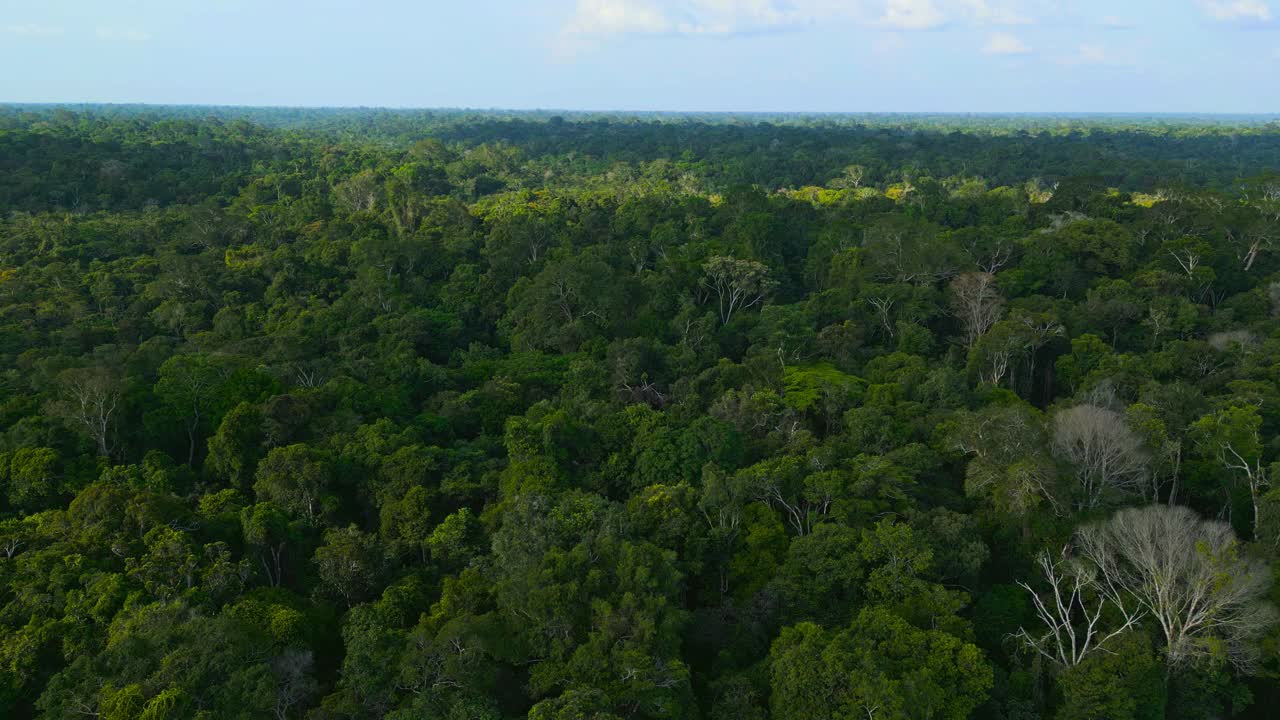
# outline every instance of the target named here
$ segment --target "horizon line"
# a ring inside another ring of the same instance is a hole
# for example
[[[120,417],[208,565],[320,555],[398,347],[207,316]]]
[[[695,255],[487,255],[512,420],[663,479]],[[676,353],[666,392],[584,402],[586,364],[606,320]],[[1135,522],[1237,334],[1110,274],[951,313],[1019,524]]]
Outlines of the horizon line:
[[[1280,118],[1280,111],[1268,112],[1182,110],[754,110],[583,108],[548,107],[386,105],[265,104],[261,105],[229,103],[172,103],[141,101],[0,101],[0,107],[110,107],[133,108],[195,108],[253,110],[386,111],[405,112],[453,112],[553,114],[558,113],[573,114],[708,115],[839,116],[1014,116],[1060,117],[1115,116],[1218,117]]]

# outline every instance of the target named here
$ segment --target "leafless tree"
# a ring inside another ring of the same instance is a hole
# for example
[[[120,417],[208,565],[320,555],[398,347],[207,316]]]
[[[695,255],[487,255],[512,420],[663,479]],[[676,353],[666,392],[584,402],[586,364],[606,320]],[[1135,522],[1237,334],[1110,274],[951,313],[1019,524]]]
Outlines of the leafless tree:
[[[1006,265],[1014,256],[1014,244],[1011,240],[1004,238],[980,235],[975,235],[961,240],[963,252],[978,270],[985,273],[994,274]]]
[[[1189,277],[1193,277],[1197,268],[1201,265],[1202,261],[1201,247],[1194,245],[1184,245],[1184,246],[1168,251],[1168,253]]]
[[[892,319],[892,311],[895,303],[894,299],[887,296],[877,296],[867,298],[868,304],[872,306],[881,324],[885,329],[889,338],[893,338],[895,334]]]
[[[1271,250],[1276,240],[1276,236],[1270,227],[1259,224],[1244,230],[1227,229],[1227,235],[1229,242],[1237,248],[1238,257],[1245,272],[1249,272],[1260,255]]]
[[[53,410],[75,424],[82,426],[95,443],[100,456],[109,457],[113,449],[112,440],[114,417],[121,398],[120,382],[116,376],[104,367],[70,369],[60,374],[58,380],[62,390],[62,399],[54,404]]]
[[[1107,642],[1131,629],[1145,615],[1139,604],[1110,584],[1101,580],[1095,565],[1070,555],[1070,548],[1065,546],[1056,561],[1047,551],[1041,554],[1037,561],[1047,590],[1037,593],[1028,583],[1018,582],[1031,596],[1035,612],[1043,627],[1036,633],[1021,627],[1016,636],[1027,646],[1061,667],[1074,667],[1091,654],[1104,649]]]
[[[376,174],[371,171],[363,171],[333,186],[333,194],[339,205],[343,207],[350,212],[357,212],[371,210],[376,206],[381,192],[381,185]]]
[[[1012,355],[1012,350],[1006,347],[994,348],[989,355],[988,362],[981,375],[982,381],[993,386],[999,386],[1007,373]]]
[[[1260,456],[1256,456],[1251,459],[1243,456],[1230,443],[1224,443],[1219,453],[1219,459],[1225,468],[1243,476],[1249,489],[1253,511],[1253,529],[1256,537],[1262,514],[1261,504],[1263,496],[1267,489],[1271,487],[1271,482],[1268,472],[1269,468],[1263,464]]]
[[[1077,510],[1096,508],[1109,496],[1119,493],[1143,492],[1147,489],[1148,456],[1139,437],[1129,427],[1120,413],[1097,405],[1083,404],[1059,412],[1054,416],[1051,446],[1055,455],[1073,465],[1078,486]]]
[[[950,303],[952,314],[959,319],[964,328],[964,344],[967,351],[972,349],[974,345],[999,319],[1003,311],[1004,302],[996,287],[994,275],[987,272],[971,272],[960,275],[950,283]]]
[[[1165,656],[1170,671],[1188,667],[1210,658],[1226,660],[1243,673],[1253,669],[1258,659],[1257,642],[1276,620],[1276,612],[1265,600],[1271,578],[1269,569],[1260,561],[1246,557],[1228,523],[1202,520],[1187,507],[1158,505],[1122,510],[1107,521],[1082,528],[1076,535],[1081,554],[1097,568],[1098,580],[1113,596],[1130,598],[1159,624],[1165,645]]]
[[[312,675],[313,663],[313,653],[309,650],[289,649],[272,660],[272,670],[277,680],[276,701],[273,714],[277,720],[288,720],[294,708],[305,702],[316,693],[317,685]]]

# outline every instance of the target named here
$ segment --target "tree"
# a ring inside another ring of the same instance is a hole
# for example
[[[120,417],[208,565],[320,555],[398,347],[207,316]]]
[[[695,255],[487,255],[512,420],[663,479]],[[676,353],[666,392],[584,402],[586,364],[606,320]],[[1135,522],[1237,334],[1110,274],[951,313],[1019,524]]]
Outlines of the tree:
[[[786,561],[772,582],[782,600],[782,617],[784,621],[806,620],[822,623],[839,623],[844,621],[868,595],[868,573],[870,569],[883,570],[878,563],[881,558],[874,535],[841,525],[831,523],[818,526],[812,534],[796,538],[788,545]],[[921,555],[918,548],[910,548],[902,566],[888,569],[913,574],[921,569]]]
[[[191,588],[196,584],[198,564],[191,542],[185,533],[166,526],[159,526],[150,530],[143,539],[147,552],[142,558],[129,558],[125,565],[129,575],[140,582],[154,596],[166,601]]]
[[[259,561],[270,585],[277,586],[282,584],[284,577],[286,552],[290,543],[296,539],[296,530],[291,524],[286,514],[272,503],[259,503],[251,507],[244,509],[241,514],[241,523],[246,544],[259,549]]]
[[[276,698],[273,713],[276,720],[288,720],[295,708],[308,702],[317,692],[318,684],[314,676],[314,654],[310,649],[290,648],[274,658],[271,663],[272,672],[276,679]]]
[[[1065,500],[1057,486],[1057,470],[1044,452],[1046,441],[1043,419],[1035,409],[1020,402],[990,406],[979,411],[960,415],[947,435],[951,447],[972,457],[965,471],[965,492],[970,496],[987,497],[998,512],[1021,519],[1025,536],[1030,534],[1030,528],[1027,524],[1030,514],[1044,502],[1058,515],[1063,511]]]
[[[921,630],[881,607],[864,608],[847,628],[831,633],[810,622],[784,628],[769,652],[772,684],[772,717],[778,720],[809,720],[816,717],[837,720],[873,720],[880,718],[963,720],[985,699],[994,674],[977,647],[937,630]]]
[[[830,181],[829,187],[854,190],[860,188],[866,175],[866,169],[863,165],[847,165],[843,170],[840,176]]]
[[[182,421],[188,440],[188,464],[194,464],[197,432],[207,418],[214,388],[218,381],[218,368],[202,355],[174,356],[161,367],[160,378],[155,389],[156,395],[164,401],[168,410]]]
[[[960,320],[964,330],[964,344],[966,351],[971,350],[977,342],[999,319],[1003,309],[1003,301],[996,287],[994,275],[986,272],[971,272],[959,276],[952,281],[949,286],[952,313]]]
[[[554,252],[540,272],[533,276],[520,278],[508,293],[507,304],[510,309],[502,321],[511,331],[513,345],[522,348],[545,348],[569,352],[576,350],[579,344],[615,323],[622,310],[620,289],[610,265],[601,257],[602,253],[593,249],[574,253]]]
[[[383,552],[375,536],[365,534],[353,525],[345,528],[325,530],[324,544],[317,548],[314,559],[323,587],[342,598],[349,607],[366,597],[379,578],[385,563]]]
[[[9,503],[13,506],[28,511],[43,509],[46,505],[62,488],[61,460],[57,452],[50,448],[21,448],[9,453],[0,453],[0,486],[3,490]]]
[[[1076,509],[1093,509],[1114,496],[1147,491],[1148,455],[1141,440],[1130,428],[1121,413],[1087,403],[1057,412],[1053,418],[1052,448],[1056,456],[1072,464],[1076,473]]]
[[[1104,522],[1085,526],[1076,533],[1080,554],[1092,564],[1108,594],[1134,602],[1151,616],[1160,629],[1164,644],[1164,657],[1171,672],[1214,660],[1228,663],[1245,673],[1253,669],[1259,660],[1257,642],[1276,620],[1276,611],[1264,600],[1271,581],[1269,569],[1262,562],[1247,557],[1228,524],[1202,520],[1191,510],[1180,506],[1154,505],[1120,511]]]
[[[334,185],[332,194],[338,205],[348,212],[360,212],[374,209],[382,193],[382,186],[376,173],[371,170],[364,170]]]
[[[735,313],[760,304],[778,283],[769,278],[769,269],[761,263],[724,256],[713,256],[703,265],[704,277],[701,284],[717,297],[718,310],[722,325],[728,325]]]
[[[1141,402],[1130,405],[1126,410],[1126,421],[1143,440],[1144,444],[1152,452],[1151,481],[1152,501],[1158,501],[1166,479],[1169,487],[1167,498],[1168,504],[1172,505],[1177,503],[1183,455],[1183,441],[1180,436],[1176,437],[1171,436],[1160,412],[1154,406]]]
[[[830,513],[837,498],[844,494],[841,486],[850,479],[849,473],[806,473],[801,457],[783,456],[756,464],[739,472],[735,479],[753,499],[769,504],[782,513],[788,525],[799,535],[807,534]]]
[[[334,500],[329,493],[329,486],[332,480],[332,471],[326,459],[305,444],[296,444],[272,449],[258,466],[253,489],[259,500],[274,503],[284,510],[300,517],[313,526],[329,511]]]
[[[427,551],[427,539],[431,532],[432,525],[430,515],[430,492],[424,487],[415,485],[411,487],[399,498],[387,498],[380,507],[379,534],[398,555],[417,555],[425,562]]]
[[[1261,500],[1270,483],[1267,466],[1263,465],[1263,446],[1260,433],[1262,419],[1256,406],[1233,406],[1204,417],[1192,425],[1190,432],[1201,455],[1215,460],[1221,467],[1234,475],[1243,479],[1248,489],[1253,511],[1253,535],[1257,537],[1261,515]]]
[[[58,382],[64,398],[53,407],[56,413],[82,427],[94,442],[99,456],[110,457],[114,448],[114,422],[121,398],[121,381],[114,373],[103,367],[87,367],[67,370],[58,375]]]
[[[1064,547],[1059,557],[1055,559],[1049,552],[1042,552],[1037,561],[1046,590],[1038,593],[1027,582],[1018,582],[1031,596],[1035,612],[1043,627],[1034,633],[1022,627],[1017,635],[1024,644],[1060,667],[1074,667],[1096,652],[1108,652],[1107,644],[1128,632],[1142,617],[1142,611],[1113,585],[1099,577],[1097,568],[1069,554],[1069,547]]]
[[[243,489],[249,478],[253,477],[257,462],[261,459],[264,450],[262,434],[263,420],[262,414],[256,406],[243,401],[230,410],[223,418],[216,433],[209,438],[205,467],[218,476],[227,479],[233,486]]]
[[[482,554],[483,535],[479,522],[473,515],[469,508],[465,507],[448,516],[434,528],[425,540],[424,544],[430,551],[431,557],[445,567],[456,568],[465,566],[472,558]]]
[[[1142,632],[1129,632],[1114,638],[1106,652],[1092,653],[1084,660],[1059,674],[1057,680],[1062,692],[1062,701],[1055,716],[1057,720],[1161,720],[1165,718],[1167,692],[1159,661],[1152,650],[1150,640]]]
[[[880,281],[928,286],[954,276],[961,263],[959,248],[942,241],[934,226],[908,216],[897,215],[883,217],[865,229],[863,244],[869,268]]]
[[[161,402],[160,414],[153,419],[157,431],[168,430],[172,423],[177,422],[185,433],[188,441],[187,463],[194,466],[196,449],[203,434],[211,432],[220,422],[224,413],[241,401],[256,400],[270,387],[269,380],[262,374],[248,367],[243,359],[233,356],[196,353],[172,356],[160,366],[154,393]]]

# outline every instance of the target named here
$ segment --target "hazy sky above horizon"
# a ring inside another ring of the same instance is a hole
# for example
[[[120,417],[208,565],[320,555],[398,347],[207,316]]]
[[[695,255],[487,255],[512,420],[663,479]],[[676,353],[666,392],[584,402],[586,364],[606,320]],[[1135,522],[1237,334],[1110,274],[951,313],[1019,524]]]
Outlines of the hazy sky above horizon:
[[[1280,0],[446,0],[0,0],[0,102],[93,102],[724,111],[992,111],[1280,112]]]

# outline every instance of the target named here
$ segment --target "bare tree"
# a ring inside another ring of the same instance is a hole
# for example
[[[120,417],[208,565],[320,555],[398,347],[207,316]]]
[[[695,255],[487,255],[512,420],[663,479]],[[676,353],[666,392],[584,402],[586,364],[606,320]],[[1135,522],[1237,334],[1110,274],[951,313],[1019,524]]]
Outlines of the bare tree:
[[[112,440],[114,417],[121,398],[120,382],[116,376],[105,368],[92,367],[66,370],[57,377],[62,390],[62,399],[54,404],[54,412],[83,427],[96,445],[99,456],[109,457],[113,451]]]
[[[969,272],[959,276],[950,283],[950,304],[953,315],[959,319],[964,328],[964,343],[966,351],[971,350],[976,343],[999,319],[1003,310],[1004,302],[996,287],[994,275],[987,272]]]
[[[1076,537],[1082,555],[1096,567],[1099,580],[1113,596],[1132,598],[1161,628],[1169,671],[1187,667],[1211,658],[1223,659],[1244,673],[1254,668],[1258,659],[1257,642],[1276,620],[1276,612],[1265,600],[1272,576],[1264,563],[1244,556],[1232,529],[1224,522],[1202,520],[1186,507],[1158,505],[1122,510],[1105,522],[1081,528]]]
[[[1237,248],[1237,252],[1242,268],[1246,272],[1250,271],[1260,255],[1270,250],[1275,242],[1276,238],[1270,227],[1261,224],[1257,224],[1247,229],[1241,230],[1227,229],[1227,235],[1229,242]]]
[[[1144,612],[1135,601],[1118,591],[1116,587],[1100,580],[1097,568],[1088,562],[1071,556],[1069,546],[1063,548],[1057,561],[1047,552],[1042,552],[1037,561],[1047,589],[1039,594],[1024,582],[1018,582],[1031,596],[1036,615],[1044,627],[1036,634],[1022,627],[1015,635],[1027,646],[1059,666],[1070,667],[1077,665],[1092,653],[1104,649],[1107,642],[1129,630],[1143,617]]]
[[[1268,468],[1262,465],[1261,460],[1256,458],[1251,461],[1243,457],[1231,445],[1224,445],[1220,458],[1226,468],[1243,475],[1247,483],[1250,493],[1254,516],[1253,522],[1254,532],[1256,536],[1261,516],[1260,504],[1263,493],[1271,484],[1267,472]]]
[[[359,212],[373,209],[377,204],[382,191],[381,183],[376,173],[372,171],[363,171],[335,185],[332,190],[333,196],[339,205],[349,212]]]
[[[1128,425],[1120,413],[1097,405],[1083,404],[1059,412],[1054,416],[1051,446],[1055,455],[1073,465],[1078,486],[1077,510],[1096,508],[1109,496],[1119,493],[1143,492],[1147,487],[1148,457],[1141,440]]]
[[[313,653],[309,650],[289,649],[273,659],[271,665],[273,673],[277,681],[274,715],[277,720],[288,720],[294,709],[304,703],[317,692],[317,684],[312,676],[313,664]]]
[[[721,323],[727,326],[735,312],[746,309],[761,303],[777,283],[768,277],[769,271],[766,266],[758,262],[722,256],[716,256],[709,259],[702,267],[707,276],[703,279],[704,286],[717,296]]]
[[[1012,354],[1012,350],[1006,346],[993,348],[988,357],[989,361],[981,374],[981,380],[990,385],[999,387],[1008,371]]]
[[[895,302],[893,298],[886,296],[876,296],[867,298],[868,303],[874,309],[875,313],[881,324],[885,329],[889,338],[893,338],[895,334],[894,327],[892,320],[892,313]]]
[[[1212,253],[1212,246],[1200,237],[1194,236],[1181,236],[1183,237],[1165,243],[1167,253],[1189,278],[1194,277],[1207,256]]]

